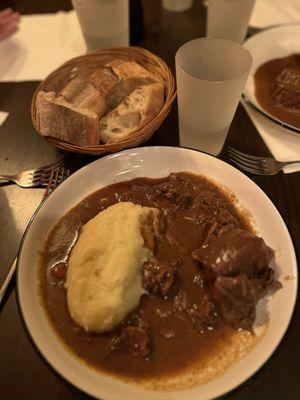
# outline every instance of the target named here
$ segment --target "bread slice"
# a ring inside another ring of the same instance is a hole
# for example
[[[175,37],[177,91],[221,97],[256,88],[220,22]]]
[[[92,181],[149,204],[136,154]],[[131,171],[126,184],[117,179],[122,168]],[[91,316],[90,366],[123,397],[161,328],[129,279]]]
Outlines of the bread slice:
[[[37,121],[37,127],[40,133],[45,136],[51,136],[63,141],[80,146],[91,146],[99,143],[99,131],[98,127],[99,121],[97,114],[84,108],[77,108],[65,100],[62,96],[56,97],[54,92],[49,92],[39,91],[36,99]]]
[[[82,77],[76,77],[69,82],[57,95],[61,96],[75,107],[88,110],[94,112],[99,116],[103,115],[105,111],[105,103],[104,99],[91,83],[86,79]]]
[[[105,112],[101,115],[108,113],[117,106],[135,89],[139,86],[157,82],[156,77],[136,62],[135,61],[115,60],[94,71],[89,80],[105,101]]]
[[[58,94],[74,106],[80,108],[85,108],[96,113],[100,117],[113,109],[129,94],[137,87],[144,84],[156,82],[154,76],[136,62],[132,61],[115,60],[97,69],[89,76],[76,77],[69,82]]]
[[[44,136],[51,136],[66,142],[81,146],[91,146],[99,144],[99,118],[116,107],[120,103],[135,89],[140,85],[152,83],[157,80],[154,76],[135,61],[115,60],[97,69],[90,75],[86,72],[82,75],[76,77],[70,81],[58,92],[56,97],[54,92],[48,92],[40,91],[37,96],[36,107],[37,111],[38,129]]]
[[[125,139],[138,129],[140,129],[146,125],[158,114],[164,103],[164,86],[160,82],[137,87],[130,95],[128,95],[122,103],[112,111],[103,117],[100,122],[100,140],[105,143],[116,142]]]

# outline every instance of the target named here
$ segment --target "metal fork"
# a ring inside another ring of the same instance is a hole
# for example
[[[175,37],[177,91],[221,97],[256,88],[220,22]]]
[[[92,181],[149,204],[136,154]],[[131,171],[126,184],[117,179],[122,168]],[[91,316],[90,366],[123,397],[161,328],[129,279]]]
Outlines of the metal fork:
[[[259,175],[274,175],[278,173],[284,166],[300,163],[300,160],[281,162],[271,157],[262,157],[250,155],[242,152],[232,147],[228,146],[229,159],[240,168],[252,174]]]
[[[64,157],[52,164],[41,167],[34,169],[23,171],[17,174],[13,175],[0,175],[0,182],[7,182],[11,181],[15,183],[21,187],[33,187],[40,186],[48,182],[51,172],[55,168],[62,166],[64,162]]]
[[[69,176],[70,173],[71,172],[63,167],[54,167],[50,172],[50,176],[47,187],[44,194],[42,201],[63,181]],[[0,305],[6,292],[10,282],[14,275],[16,269],[17,261],[17,257],[16,257],[13,262],[0,289]]]

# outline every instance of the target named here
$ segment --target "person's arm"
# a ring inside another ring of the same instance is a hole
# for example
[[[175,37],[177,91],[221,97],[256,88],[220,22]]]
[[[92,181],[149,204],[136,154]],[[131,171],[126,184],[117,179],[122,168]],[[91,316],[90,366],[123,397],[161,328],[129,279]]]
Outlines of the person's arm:
[[[11,35],[17,31],[20,18],[20,17],[19,13],[15,12],[11,9],[10,8],[6,8],[5,10],[0,11],[0,40],[1,40]]]

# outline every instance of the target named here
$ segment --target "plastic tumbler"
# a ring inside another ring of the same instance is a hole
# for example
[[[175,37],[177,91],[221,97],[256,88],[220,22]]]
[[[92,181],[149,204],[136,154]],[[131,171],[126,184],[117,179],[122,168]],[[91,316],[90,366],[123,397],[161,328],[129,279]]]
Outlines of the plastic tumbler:
[[[213,155],[218,155],[221,151],[238,104],[248,75],[252,64],[251,54],[239,44],[225,39],[219,39],[199,38],[186,43],[177,51],[175,59],[176,63],[176,74],[178,98],[180,146],[201,150]]]
[[[88,51],[105,48],[124,46],[129,46],[129,0],[72,0],[72,3],[76,12],[81,28],[87,47]]]
[[[208,0],[207,19],[207,28],[206,33],[207,37],[222,38],[232,40],[241,43],[244,41],[246,35],[251,14],[254,6],[255,0]]]
[[[186,11],[192,7],[193,5],[193,0],[162,0],[162,4],[163,8],[169,11],[176,12],[181,12]]]

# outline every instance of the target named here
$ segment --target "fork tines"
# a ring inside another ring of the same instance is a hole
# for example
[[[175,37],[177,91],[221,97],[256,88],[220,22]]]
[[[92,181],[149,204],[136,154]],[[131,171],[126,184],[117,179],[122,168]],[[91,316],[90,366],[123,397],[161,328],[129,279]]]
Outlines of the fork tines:
[[[69,176],[70,172],[70,170],[66,169],[62,166],[61,167],[57,167],[53,168],[52,169],[49,179],[48,183],[44,196],[45,197],[49,194],[63,181]]]
[[[266,175],[270,174],[268,167],[266,164],[266,157],[253,156],[239,151],[229,146],[228,147],[228,152],[230,161],[231,161],[239,167],[250,173],[257,175]]]
[[[53,170],[53,169],[58,168],[64,165],[64,156],[57,161],[57,162],[29,171],[28,176],[28,178],[32,184],[32,186],[38,186],[43,185],[48,182],[50,177]]]

